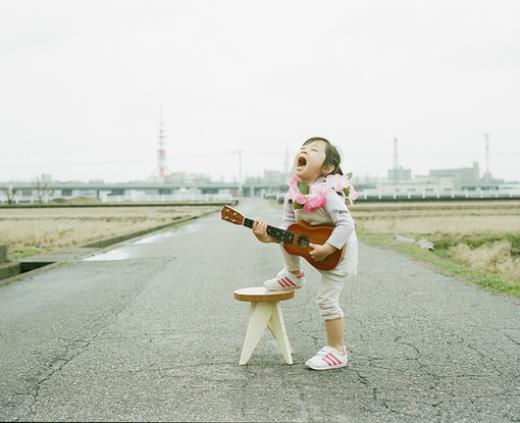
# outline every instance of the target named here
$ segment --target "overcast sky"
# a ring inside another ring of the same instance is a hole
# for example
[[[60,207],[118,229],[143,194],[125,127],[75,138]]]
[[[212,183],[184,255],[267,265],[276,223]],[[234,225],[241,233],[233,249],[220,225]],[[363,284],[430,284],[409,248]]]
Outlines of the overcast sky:
[[[520,179],[520,6],[519,0],[379,1],[247,1],[243,0],[179,1],[48,1],[0,0],[0,180],[30,179],[42,172],[51,173],[54,179],[101,179],[116,181],[148,178],[156,169],[159,110],[163,106],[169,170],[201,172],[229,180],[238,174],[238,149],[243,150],[243,175],[258,175],[264,167],[283,170],[286,147],[293,153],[306,138],[317,135],[326,137],[343,149],[343,167],[359,175],[384,175],[393,164],[393,137],[399,140],[400,164],[420,175],[434,168],[467,167],[477,160],[485,171],[484,133],[490,133],[491,173],[504,179]]]

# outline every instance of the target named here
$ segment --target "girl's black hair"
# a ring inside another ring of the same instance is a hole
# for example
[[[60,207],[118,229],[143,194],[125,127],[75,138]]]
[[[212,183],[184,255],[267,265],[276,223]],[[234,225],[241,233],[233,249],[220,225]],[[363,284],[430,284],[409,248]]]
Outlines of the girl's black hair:
[[[303,145],[306,145],[312,142],[317,141],[321,141],[327,144],[325,152],[326,156],[323,165],[333,164],[334,170],[331,174],[339,174],[344,175],[340,166],[341,158],[338,149],[333,145],[327,139],[320,137],[311,137],[304,142]]]

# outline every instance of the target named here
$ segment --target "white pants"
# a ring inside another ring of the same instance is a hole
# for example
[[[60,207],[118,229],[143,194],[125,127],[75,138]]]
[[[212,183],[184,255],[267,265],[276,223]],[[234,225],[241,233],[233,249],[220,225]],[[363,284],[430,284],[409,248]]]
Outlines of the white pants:
[[[349,247],[346,254],[334,269],[327,271],[319,271],[321,275],[321,282],[316,302],[319,308],[321,317],[325,320],[332,320],[344,317],[344,314],[339,304],[339,297],[346,280],[352,276],[357,275],[357,237],[351,242],[349,241]],[[301,257],[289,254],[281,245],[282,254],[287,270],[293,272],[301,270]],[[355,253],[355,263],[352,261]]]

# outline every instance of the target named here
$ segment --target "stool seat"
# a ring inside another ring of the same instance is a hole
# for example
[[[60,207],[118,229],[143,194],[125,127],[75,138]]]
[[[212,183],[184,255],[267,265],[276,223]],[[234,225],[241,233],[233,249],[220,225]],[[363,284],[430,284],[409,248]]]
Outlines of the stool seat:
[[[238,289],[234,291],[234,297],[236,300],[250,302],[275,302],[287,300],[294,298],[294,290],[282,291],[271,291],[263,287],[250,287]]]
[[[234,291],[234,299],[241,301],[250,302],[250,312],[245,339],[239,363],[241,365],[245,365],[249,360],[263,333],[267,328],[271,332],[278,343],[285,361],[288,364],[293,364],[292,355],[292,350],[287,335],[279,302],[294,298],[294,290],[286,291],[271,291],[263,287],[250,287],[238,289]]]

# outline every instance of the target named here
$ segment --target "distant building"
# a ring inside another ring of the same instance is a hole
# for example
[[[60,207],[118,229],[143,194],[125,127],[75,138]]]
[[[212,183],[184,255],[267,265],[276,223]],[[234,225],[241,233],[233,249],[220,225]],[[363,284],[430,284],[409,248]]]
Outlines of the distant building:
[[[498,184],[497,189],[497,195],[503,196],[516,197],[520,197],[520,182],[508,182],[506,183],[502,183]]]
[[[480,174],[479,166],[478,162],[473,162],[473,166],[465,168],[443,169],[430,170],[430,176],[450,176],[454,178],[455,186],[455,190],[463,190],[474,191],[483,190],[494,191],[498,190],[500,184],[504,184],[505,180],[493,178],[490,172],[485,173],[481,179]]]
[[[211,181],[209,176],[204,174],[195,173],[179,172],[172,172],[164,176],[164,183],[168,184],[187,185],[203,184],[210,183]]]
[[[387,173],[388,177],[389,180],[392,181],[396,182],[403,181],[408,181],[412,179],[411,170],[412,169],[406,169],[400,166],[396,167],[398,168],[389,169]]]
[[[438,169],[430,170],[430,176],[435,177],[453,177],[455,190],[474,189],[480,185],[480,175],[479,166],[478,162],[473,162],[473,167],[468,167],[449,169]]]
[[[246,178],[245,183],[248,184],[264,184],[276,186],[281,185],[287,184],[289,176],[287,173],[275,170],[264,170],[263,176],[250,177]]]
[[[413,179],[397,181],[387,180],[379,180],[374,191],[379,195],[396,197],[417,197],[415,196],[426,197],[451,196],[455,192],[453,176],[422,176],[418,175]]]

